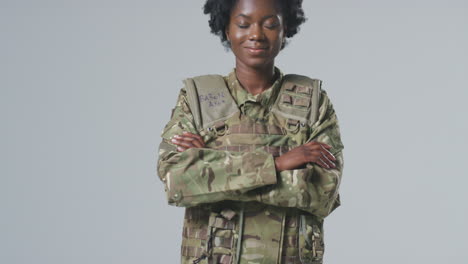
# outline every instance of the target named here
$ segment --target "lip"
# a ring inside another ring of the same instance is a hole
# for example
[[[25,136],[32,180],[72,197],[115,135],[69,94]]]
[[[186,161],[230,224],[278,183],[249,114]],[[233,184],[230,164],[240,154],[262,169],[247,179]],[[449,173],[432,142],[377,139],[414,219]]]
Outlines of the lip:
[[[267,51],[267,47],[245,47],[249,52],[250,53],[255,55],[258,54],[265,53]]]

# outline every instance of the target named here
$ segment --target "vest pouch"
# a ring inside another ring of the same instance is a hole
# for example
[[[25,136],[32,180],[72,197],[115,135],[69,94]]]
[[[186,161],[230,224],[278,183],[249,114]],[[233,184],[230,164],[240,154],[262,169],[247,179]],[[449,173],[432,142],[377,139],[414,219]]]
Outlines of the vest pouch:
[[[193,207],[189,207],[185,209],[184,226],[182,236],[183,237],[181,251],[182,263],[199,263],[208,256],[205,251],[208,235],[208,230],[207,226],[206,221],[209,217],[210,211],[202,206],[197,206]]]
[[[208,230],[208,239],[206,247],[206,251],[208,254],[207,264],[231,264],[233,261],[235,244],[237,240],[236,237],[236,226],[237,220],[236,213],[228,208],[218,213],[212,212],[209,217]]]
[[[286,121],[285,126],[286,131],[287,133],[291,133],[295,134],[299,132],[300,128],[300,122],[301,121],[288,118]]]
[[[303,215],[300,220],[300,226],[299,247],[299,252],[300,260],[302,264],[323,264],[324,248],[324,242],[322,228],[322,224],[311,221],[310,217]]]

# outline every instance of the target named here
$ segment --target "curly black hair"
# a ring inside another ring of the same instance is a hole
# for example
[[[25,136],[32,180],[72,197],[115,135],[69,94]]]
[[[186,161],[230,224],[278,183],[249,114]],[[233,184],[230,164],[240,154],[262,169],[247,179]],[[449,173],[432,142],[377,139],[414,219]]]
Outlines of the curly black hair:
[[[220,37],[222,43],[226,48],[230,48],[230,44],[225,33],[225,27],[229,24],[231,11],[238,0],[207,0],[203,8],[204,14],[210,14],[209,25],[212,33]],[[302,8],[302,0],[277,0],[280,4],[286,27],[285,34],[287,38],[293,37],[299,30],[300,25],[306,21],[306,17]],[[281,48],[281,49],[285,48],[285,42]]]

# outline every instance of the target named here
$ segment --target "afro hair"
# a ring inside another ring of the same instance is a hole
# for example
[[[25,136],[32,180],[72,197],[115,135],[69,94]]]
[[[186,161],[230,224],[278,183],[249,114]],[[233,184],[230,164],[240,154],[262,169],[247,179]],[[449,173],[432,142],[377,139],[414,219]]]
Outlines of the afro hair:
[[[210,16],[209,25],[212,33],[220,37],[222,44],[229,49],[230,44],[225,33],[225,29],[229,23],[231,11],[238,0],[207,0],[203,8],[204,14],[209,14]],[[302,0],[277,0],[280,4],[286,27],[285,37],[289,38],[293,37],[299,30],[300,25],[306,21],[306,17],[302,8]],[[284,48],[284,44],[283,46],[280,48]]]

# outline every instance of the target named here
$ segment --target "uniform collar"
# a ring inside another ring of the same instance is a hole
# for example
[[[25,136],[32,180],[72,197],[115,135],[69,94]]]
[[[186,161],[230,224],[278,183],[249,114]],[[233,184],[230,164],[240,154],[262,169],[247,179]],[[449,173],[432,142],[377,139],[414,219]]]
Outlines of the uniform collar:
[[[278,77],[271,87],[265,90],[261,94],[253,95],[245,90],[242,86],[238,80],[235,72],[235,68],[231,71],[227,77],[228,86],[231,91],[232,95],[239,106],[242,107],[247,101],[259,103],[266,108],[270,108],[273,103],[274,103],[277,96],[278,95],[283,78],[283,74],[279,68],[275,67],[275,75]]]

